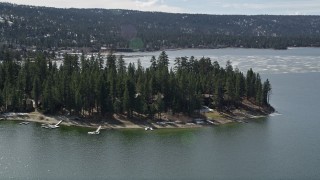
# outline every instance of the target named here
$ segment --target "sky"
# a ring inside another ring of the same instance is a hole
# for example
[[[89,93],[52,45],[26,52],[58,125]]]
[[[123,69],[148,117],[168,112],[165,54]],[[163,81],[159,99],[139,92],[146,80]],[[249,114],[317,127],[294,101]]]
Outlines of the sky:
[[[115,9],[129,9],[147,11],[155,11],[179,13],[208,14],[236,14],[255,15],[259,14],[280,15],[320,15],[320,0],[9,0],[1,1],[0,2],[6,2],[19,4],[54,7],[63,8],[92,8]]]

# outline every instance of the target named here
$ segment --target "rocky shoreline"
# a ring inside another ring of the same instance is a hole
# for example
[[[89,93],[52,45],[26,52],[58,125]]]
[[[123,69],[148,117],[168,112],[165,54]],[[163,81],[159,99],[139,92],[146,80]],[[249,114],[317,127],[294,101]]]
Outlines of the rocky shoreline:
[[[102,129],[143,129],[147,127],[152,127],[153,129],[172,128],[199,128],[204,127],[221,125],[233,123],[247,123],[249,119],[252,119],[266,117],[275,111],[272,107],[266,107],[264,108],[247,104],[244,102],[242,107],[233,110],[217,111],[214,110],[206,113],[201,113],[201,116],[197,118],[184,115],[181,114],[171,115],[167,113],[162,114],[161,120],[153,120],[145,118],[137,119],[129,119],[124,115],[120,115],[114,114],[111,118],[81,119],[77,117],[73,116],[59,115],[46,115],[39,112],[23,113],[5,113],[0,115],[0,120],[8,120],[21,121],[34,122],[44,124],[54,124],[62,120],[62,126],[71,126],[93,128],[97,128],[98,126],[102,126]]]

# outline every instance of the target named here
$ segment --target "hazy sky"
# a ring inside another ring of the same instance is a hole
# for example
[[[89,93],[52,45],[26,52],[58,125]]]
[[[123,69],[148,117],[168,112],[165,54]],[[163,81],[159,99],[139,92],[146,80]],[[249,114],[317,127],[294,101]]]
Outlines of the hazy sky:
[[[19,4],[24,4],[42,6],[58,7],[63,8],[68,8],[72,7],[77,8],[94,8],[117,9],[131,9],[147,11],[154,11],[195,13],[216,14],[270,14],[293,15],[297,14],[300,15],[320,15],[320,0],[6,0],[0,2],[9,2]]]

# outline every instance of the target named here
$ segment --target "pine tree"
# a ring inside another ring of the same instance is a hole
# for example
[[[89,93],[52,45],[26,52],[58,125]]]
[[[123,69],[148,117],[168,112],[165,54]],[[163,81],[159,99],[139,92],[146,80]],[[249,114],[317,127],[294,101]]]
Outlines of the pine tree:
[[[127,112],[127,116],[130,117],[131,117],[131,109],[130,109],[132,101],[131,103],[130,98],[129,89],[128,85],[129,87],[128,83],[130,82],[126,82],[125,87],[124,93],[123,96],[123,106],[124,112],[125,110]]]
[[[35,103],[35,107],[38,108],[38,105],[41,92],[39,79],[36,77],[33,82],[33,88],[32,93],[33,91],[33,96]]]
[[[250,69],[247,71],[246,82],[246,92],[247,98],[255,97],[254,96],[255,92],[254,93],[255,88],[256,76],[252,69]]]
[[[117,80],[116,62],[116,58],[115,55],[111,54],[110,53],[107,57],[107,68],[108,76],[107,74],[108,80],[109,91],[109,95],[111,98],[112,103],[113,105],[117,97],[117,95],[123,95],[121,94],[117,94],[116,80]]]
[[[169,59],[168,56],[165,51],[162,51],[160,55],[159,56],[158,61],[157,63],[159,67],[163,67],[168,68],[169,63]]]
[[[215,105],[219,111],[220,110],[223,108],[224,98],[224,94],[222,85],[220,81],[218,81],[216,86],[215,95]]]
[[[263,87],[262,94],[263,98],[262,99],[262,103],[265,105],[269,105],[270,97],[270,96],[272,92],[272,88],[270,83],[268,79],[264,82]]]
[[[235,95],[236,97],[235,92],[236,92],[235,85],[233,81],[233,78],[232,77],[228,77],[227,80],[225,89],[225,93],[227,96],[227,100],[229,104],[229,105],[233,105],[235,101]]]
[[[255,86],[255,91],[253,92],[257,93],[255,95],[255,100],[258,105],[261,105],[262,103],[262,97],[261,99],[262,95],[262,88],[261,79],[259,73],[256,75],[255,84],[254,82]]]
[[[45,85],[43,93],[43,108],[45,111],[46,112],[53,113],[55,109],[55,104],[53,94],[52,81],[51,81],[48,79],[45,83]]]
[[[161,114],[164,110],[164,107],[163,94],[159,93],[155,96],[155,100],[154,105],[155,109],[158,114],[158,119],[161,119]]]
[[[151,64],[150,68],[153,70],[156,70],[158,65],[156,60],[155,56],[152,56],[151,61],[150,59]]]
[[[236,105],[238,105],[241,100],[241,98],[243,95],[243,83],[241,73],[240,74],[237,70],[236,72],[236,76],[235,91],[235,97]]]

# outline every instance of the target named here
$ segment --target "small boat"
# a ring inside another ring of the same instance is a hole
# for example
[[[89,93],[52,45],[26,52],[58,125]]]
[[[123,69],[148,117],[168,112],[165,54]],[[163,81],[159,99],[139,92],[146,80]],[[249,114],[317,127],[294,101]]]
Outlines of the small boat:
[[[96,131],[88,132],[88,134],[92,135],[96,135],[100,134],[101,127],[100,125]]]
[[[48,124],[50,125],[42,124],[41,126],[42,128],[51,129],[55,129],[60,127],[59,124],[61,124],[62,120],[60,121],[56,124]]]
[[[19,125],[28,125],[30,123],[28,122],[23,122],[19,123]]]
[[[212,125],[214,125],[213,121],[209,120],[205,120],[208,121],[206,122]]]
[[[46,126],[50,129],[60,128],[58,127],[60,126],[54,125],[48,124],[50,125]]]
[[[153,131],[153,128],[151,127],[145,127],[145,131],[149,131],[147,130]]]

